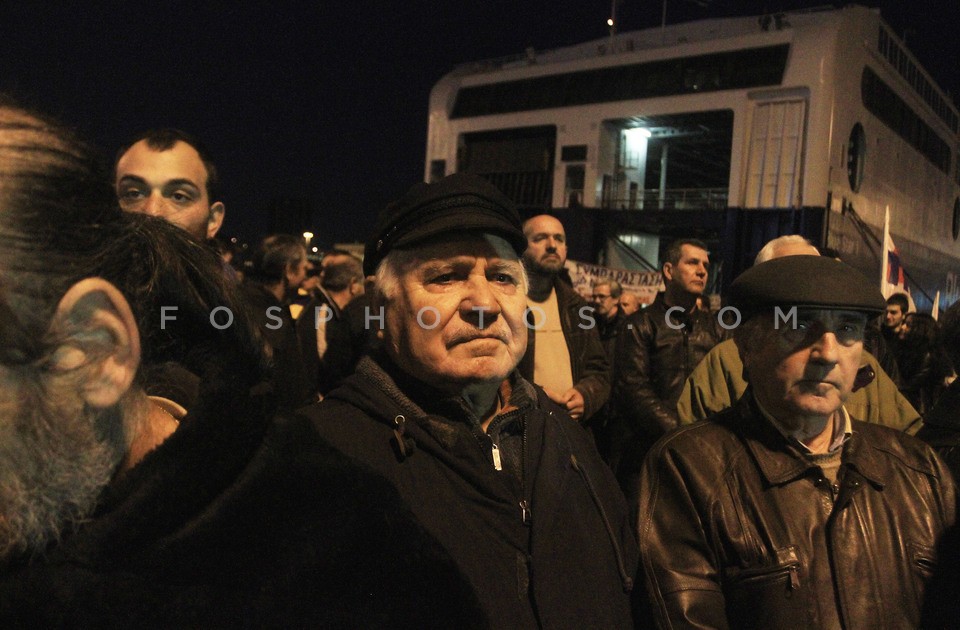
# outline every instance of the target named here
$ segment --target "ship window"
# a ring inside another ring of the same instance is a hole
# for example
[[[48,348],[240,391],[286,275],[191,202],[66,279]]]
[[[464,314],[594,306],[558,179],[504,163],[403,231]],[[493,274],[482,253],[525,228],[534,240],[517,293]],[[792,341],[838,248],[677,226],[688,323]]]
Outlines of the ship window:
[[[461,88],[457,94],[450,118],[458,118],[544,109],[731,89],[744,89],[781,84],[786,66],[789,44],[771,46],[659,61],[611,67]]]
[[[911,146],[927,158],[930,162],[948,176],[950,171],[951,153],[949,145],[890,87],[869,67],[864,67],[861,82],[861,94],[863,106]]]
[[[567,145],[562,147],[561,152],[561,160],[565,162],[582,162],[587,160],[587,145]]]

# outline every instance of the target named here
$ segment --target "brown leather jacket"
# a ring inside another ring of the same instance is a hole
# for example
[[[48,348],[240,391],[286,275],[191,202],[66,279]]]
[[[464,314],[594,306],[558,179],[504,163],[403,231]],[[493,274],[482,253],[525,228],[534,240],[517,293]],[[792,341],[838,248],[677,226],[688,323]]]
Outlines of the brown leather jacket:
[[[937,539],[956,517],[956,488],[946,468],[928,445],[886,427],[853,421],[853,434],[845,446],[837,490],[759,414],[749,389],[736,406],[707,421],[684,427],[661,440],[651,451],[644,468],[641,492],[639,534],[645,581],[653,613],[661,627],[734,628],[917,628],[924,585],[932,570]]]

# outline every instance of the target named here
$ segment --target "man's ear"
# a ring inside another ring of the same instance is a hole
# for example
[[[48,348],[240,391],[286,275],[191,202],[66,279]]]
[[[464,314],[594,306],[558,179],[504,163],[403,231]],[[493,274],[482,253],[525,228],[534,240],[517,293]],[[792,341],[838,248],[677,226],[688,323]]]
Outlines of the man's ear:
[[[665,262],[662,267],[662,273],[667,281],[672,281],[673,271],[673,264],[670,262]]]
[[[214,238],[222,225],[225,215],[225,207],[223,203],[218,201],[212,204],[208,215],[207,232],[207,239],[211,239]]]
[[[134,317],[127,301],[116,287],[102,278],[86,278],[74,284],[61,299],[54,317],[55,324],[67,333],[54,353],[52,369],[60,373],[80,369],[89,370],[89,376],[84,380],[81,395],[87,404],[94,408],[107,408],[116,404],[131,387],[140,362],[141,354],[139,333]]]

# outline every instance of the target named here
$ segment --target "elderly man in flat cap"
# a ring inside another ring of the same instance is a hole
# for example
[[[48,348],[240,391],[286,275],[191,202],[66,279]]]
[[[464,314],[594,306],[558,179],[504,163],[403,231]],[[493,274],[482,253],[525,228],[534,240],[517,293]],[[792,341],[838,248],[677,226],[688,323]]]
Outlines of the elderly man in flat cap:
[[[638,559],[625,504],[612,475],[600,459],[587,433],[541,390],[519,376],[516,367],[526,348],[526,280],[520,257],[527,245],[515,206],[493,186],[476,176],[454,174],[434,184],[418,184],[383,212],[365,253],[364,272],[375,275],[375,290],[381,309],[374,308],[369,320],[383,317],[383,353],[361,359],[354,374],[318,404],[300,412],[312,417],[320,434],[345,454],[378,470],[396,487],[425,528],[439,540],[473,584],[493,628],[622,628],[631,626],[630,594]]]
[[[747,270],[731,286],[732,303],[744,318],[734,334],[749,387],[734,407],[705,421],[681,428],[659,441],[647,459],[642,481],[639,530],[645,580],[654,613],[663,627],[917,628],[924,581],[934,567],[936,541],[955,518],[956,489],[946,468],[929,446],[889,428],[852,419],[844,408],[858,370],[866,319],[883,311],[884,301],[872,283],[852,268],[826,257],[804,255],[773,259]]]

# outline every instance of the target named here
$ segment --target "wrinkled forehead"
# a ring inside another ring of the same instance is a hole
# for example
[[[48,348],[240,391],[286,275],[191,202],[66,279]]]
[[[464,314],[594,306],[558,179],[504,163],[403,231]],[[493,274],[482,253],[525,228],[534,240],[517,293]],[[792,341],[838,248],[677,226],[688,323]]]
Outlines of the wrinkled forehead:
[[[500,235],[484,232],[468,232],[454,235],[444,234],[422,242],[406,250],[409,257],[410,263],[404,268],[407,272],[414,266],[418,266],[427,262],[434,262],[464,258],[482,258],[520,265],[518,255],[510,243]]]
[[[687,244],[682,244],[680,251],[680,257],[681,261],[688,260],[698,260],[709,261],[709,251],[695,245]]]

